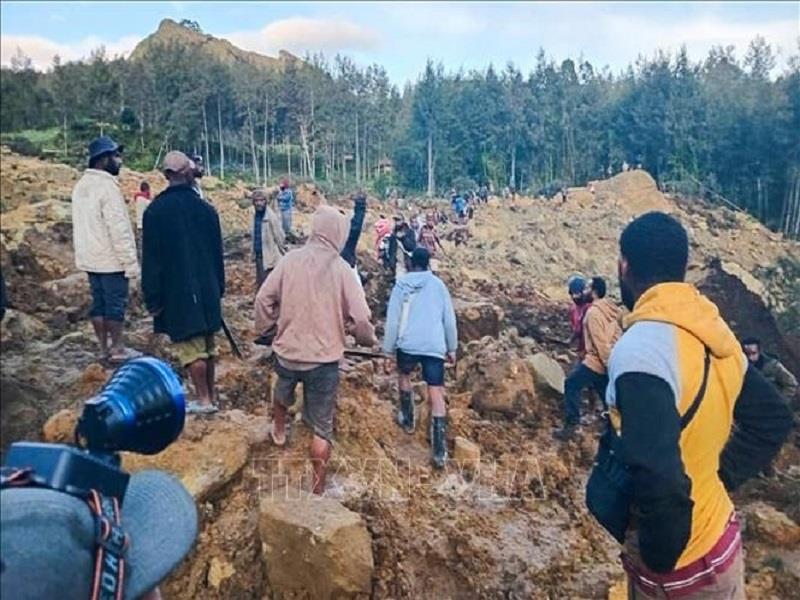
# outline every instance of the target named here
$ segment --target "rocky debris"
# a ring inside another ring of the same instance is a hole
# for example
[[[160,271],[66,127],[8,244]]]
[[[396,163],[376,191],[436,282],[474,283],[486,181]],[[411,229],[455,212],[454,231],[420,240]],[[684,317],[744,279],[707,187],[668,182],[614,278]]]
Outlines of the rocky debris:
[[[261,501],[259,527],[262,544],[262,553],[271,590],[276,597],[290,597],[301,594],[314,598],[342,598],[368,595],[371,590],[374,565],[370,535],[361,516],[349,510],[333,499],[313,496],[302,492],[288,491],[289,497],[277,493]]]
[[[70,409],[63,409],[50,417],[45,423],[42,430],[42,437],[45,442],[52,443],[73,444],[75,439],[74,432],[78,421],[79,415],[77,411]]]
[[[564,394],[565,375],[563,369],[559,363],[542,352],[538,352],[530,360],[531,365],[535,374],[535,379],[536,385],[552,392],[562,395]]]
[[[468,367],[465,379],[465,388],[471,391],[470,407],[482,414],[489,413],[499,413],[509,417],[517,415],[530,406],[536,396],[533,378],[527,362],[523,359],[500,356],[493,362],[478,362]]]
[[[618,174],[606,180],[594,182],[595,196],[598,203],[608,202],[630,214],[638,214],[655,210],[669,212],[673,212],[673,207],[658,189],[656,182],[650,174],[643,170],[633,170]]]
[[[465,438],[457,435],[454,439],[454,445],[453,458],[460,467],[475,470],[479,468],[481,454],[480,447],[476,444]]]
[[[420,396],[417,434],[406,436],[392,420],[397,378],[371,361],[349,360],[341,385],[331,477],[332,493],[366,522],[375,571],[355,593],[380,598],[419,597],[604,597],[621,574],[616,547],[586,513],[582,487],[596,447],[595,430],[585,427],[579,445],[553,446],[550,433],[561,417],[554,387],[531,360],[539,351],[566,367],[575,360],[574,350],[561,341],[568,337],[566,278],[572,272],[604,275],[613,283],[621,228],[638,212],[667,205],[688,227],[692,246],[692,281],[701,281],[728,320],[751,328],[792,365],[783,333],[760,297],[710,259],[734,262],[766,287],[776,306],[791,306],[797,271],[784,261],[800,248],[736,212],[654,194],[650,180],[636,173],[620,175],[614,186],[573,189],[566,204],[518,197],[513,206],[505,201],[479,207],[469,226],[447,229],[472,236],[457,249],[446,240],[439,273],[457,301],[479,316],[459,323],[470,340],[460,344],[458,366],[447,371],[450,446],[461,458],[465,440],[477,446],[483,462],[480,470],[436,472],[429,466],[428,403]],[[285,594],[271,587],[259,527],[259,499],[285,481],[307,484],[309,429],[296,420],[289,447],[279,450],[266,442],[272,371],[252,344],[253,273],[249,255],[252,210],[241,185],[204,178],[202,187],[222,218],[226,257],[226,319],[241,342],[246,361],[234,361],[222,340],[217,376],[222,412],[211,418],[189,417],[184,435],[167,451],[155,457],[125,456],[126,466],[158,466],[178,474],[196,494],[202,529],[194,552],[164,584],[166,596],[180,598],[255,598],[311,595],[317,571],[292,564],[293,587]],[[3,325],[2,388],[2,442],[38,438],[47,417],[64,408],[74,409],[103,386],[111,372],[97,363],[97,347],[90,324],[73,307],[84,301],[72,257],[68,199],[74,180],[50,187],[53,193],[3,213],[0,225],[0,262],[9,287],[12,321]],[[750,597],[789,597],[799,584],[791,573],[792,550],[746,535],[748,582],[764,583]],[[358,253],[367,297],[379,330],[392,283],[375,260],[373,225],[381,208],[371,201]],[[155,335],[134,295],[125,338],[135,348],[168,358],[167,342]],[[756,490],[736,506],[763,498],[796,521],[795,494],[784,476],[750,487]],[[143,177],[157,194],[165,184],[160,172],[136,173],[123,168],[120,180],[125,198],[131,198]],[[50,422],[45,437],[71,442],[76,411]],[[297,233],[307,232],[314,200],[301,198],[295,216]],[[790,475],[799,451],[789,443],[776,461],[776,470]],[[50,164],[38,161],[30,177],[47,180]],[[22,339],[43,333],[39,323],[51,326],[47,339]],[[351,200],[331,198],[330,203],[349,211]],[[36,321],[12,320],[18,310]],[[9,177],[3,155],[2,186]],[[295,501],[285,512],[297,511]]]
[[[759,501],[749,505],[744,511],[747,533],[759,540],[773,545],[790,548],[800,544],[800,526],[783,513],[764,502]]]
[[[457,318],[459,341],[466,342],[480,339],[486,336],[497,338],[500,332],[502,320],[504,315],[502,309],[488,302],[471,302],[455,299],[453,303]]]
[[[12,309],[7,309],[5,317],[0,328],[0,347],[4,351],[23,348],[25,344],[33,340],[44,340],[49,338],[51,334],[50,329],[38,319],[23,312]]]
[[[202,502],[225,489],[242,471],[247,463],[250,450],[250,441],[248,435],[236,424],[217,417],[205,419],[189,417],[182,436],[159,454],[152,456],[124,453],[123,458],[123,468],[132,472],[145,469],[160,469],[171,473],[180,479],[197,502]]]

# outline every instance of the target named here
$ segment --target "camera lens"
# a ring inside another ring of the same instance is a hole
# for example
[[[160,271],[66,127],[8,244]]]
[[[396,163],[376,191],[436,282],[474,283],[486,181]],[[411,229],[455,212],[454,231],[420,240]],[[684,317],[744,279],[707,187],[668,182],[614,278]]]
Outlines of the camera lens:
[[[129,361],[119,368],[99,394],[85,403],[84,410],[75,432],[89,451],[107,452],[128,451],[144,454],[154,454],[164,449],[181,434],[185,419],[185,399],[183,389],[174,371],[164,362],[152,357],[145,357]]]

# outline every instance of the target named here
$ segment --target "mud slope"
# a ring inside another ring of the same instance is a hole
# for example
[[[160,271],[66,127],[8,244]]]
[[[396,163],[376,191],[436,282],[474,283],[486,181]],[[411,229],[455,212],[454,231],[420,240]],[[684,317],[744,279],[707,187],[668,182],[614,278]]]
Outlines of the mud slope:
[[[329,495],[360,516],[369,534],[374,565],[366,596],[377,598],[604,598],[622,577],[616,544],[591,520],[584,507],[583,488],[594,453],[599,423],[591,417],[578,441],[563,447],[550,436],[560,417],[560,398],[531,359],[541,351],[567,371],[576,356],[560,341],[567,337],[564,283],[570,273],[602,274],[614,282],[619,231],[635,215],[651,209],[670,210],[688,226],[692,243],[692,278],[716,300],[739,333],[757,333],[797,371],[797,356],[781,322],[791,313],[791,281],[778,264],[798,260],[798,247],[739,214],[661,195],[646,172],[633,172],[596,184],[595,191],[573,188],[566,203],[520,197],[513,206],[495,199],[478,210],[466,246],[447,242],[441,275],[457,300],[461,337],[459,369],[448,372],[451,455],[459,437],[472,442],[480,449],[480,463],[451,461],[444,473],[433,472],[427,464],[426,406],[417,387],[420,425],[414,435],[403,434],[392,422],[397,385],[381,360],[356,359],[344,363]],[[196,549],[164,586],[169,598],[302,598],[276,586],[262,557],[262,543],[282,545],[284,539],[262,540],[259,533],[260,503],[308,484],[306,449],[311,434],[299,420],[294,425],[289,449],[278,451],[266,439],[272,368],[252,339],[253,270],[248,259],[250,214],[241,186],[207,180],[204,187],[223,218],[229,286],[224,303],[225,316],[241,342],[246,360],[236,362],[223,342],[218,376],[223,412],[213,419],[190,418],[181,439],[157,458],[124,457],[131,470],[154,464],[179,475],[198,501],[202,527]],[[13,306],[2,326],[2,446],[25,437],[69,441],[79,404],[102,386],[112,372],[100,364],[87,316],[89,287],[72,265],[69,194],[78,172],[3,152],[0,174],[0,259]],[[736,499],[747,519],[746,538],[749,598],[790,598],[800,589],[796,537],[800,518],[800,450],[790,442],[776,463],[777,477],[749,483]],[[372,200],[359,255],[368,299],[376,315],[381,315],[390,287],[372,255],[372,226],[379,211],[392,211]],[[152,325],[135,294],[127,328],[130,344],[171,361],[168,344],[151,334]],[[303,189],[297,227],[306,232],[312,207],[327,200],[311,186]],[[159,173],[122,172],[122,186],[128,198],[143,177],[157,190],[164,185]],[[331,559],[340,566],[356,559],[343,547]],[[300,586],[319,575],[299,568],[296,577]]]

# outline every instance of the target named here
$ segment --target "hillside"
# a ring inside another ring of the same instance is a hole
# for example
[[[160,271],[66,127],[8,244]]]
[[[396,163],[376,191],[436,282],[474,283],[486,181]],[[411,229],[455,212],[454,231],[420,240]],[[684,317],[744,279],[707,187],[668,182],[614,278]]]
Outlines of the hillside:
[[[196,31],[180,24],[170,19],[162,19],[156,31],[139,42],[130,55],[132,61],[143,60],[151,49],[177,44],[195,48],[209,59],[228,66],[247,64],[266,70],[282,69],[286,64],[293,62],[300,62],[299,58],[284,50],[280,51],[278,57],[272,57],[238,48],[229,41]]]
[[[380,359],[348,359],[343,363],[330,496],[356,514],[366,528],[372,555],[364,589],[349,589],[341,597],[402,598],[422,597],[589,598],[625,597],[617,547],[585,510],[583,487],[594,454],[600,422],[591,420],[575,444],[555,444],[551,435],[560,418],[561,396],[547,375],[568,369],[577,357],[560,341],[568,337],[565,279],[573,272],[606,276],[615,297],[618,233],[633,216],[655,209],[673,212],[690,231],[692,280],[716,302],[739,335],[757,334],[800,375],[800,346],[784,324],[796,302],[796,279],[787,266],[800,262],[800,245],[773,233],[750,217],[695,200],[662,195],[646,171],[632,171],[595,183],[595,190],[571,188],[566,202],[520,196],[514,203],[495,198],[476,212],[465,246],[453,244],[454,228],[446,227],[441,275],[452,292],[459,320],[459,368],[448,372],[450,454],[462,438],[478,445],[480,463],[455,462],[442,474],[428,468],[425,426],[409,437],[392,422],[397,380]],[[197,500],[202,528],[195,551],[165,585],[166,597],[207,599],[295,597],[291,585],[313,589],[326,570],[313,571],[301,561],[277,575],[265,561],[266,553],[294,555],[283,535],[264,540],[268,508],[280,498],[285,484],[300,484],[307,475],[306,451],[311,433],[297,418],[288,450],[280,451],[266,441],[272,369],[252,337],[253,269],[249,257],[251,207],[243,198],[245,187],[208,178],[202,184],[222,218],[226,257],[225,316],[240,342],[246,360],[236,361],[221,337],[218,376],[222,412],[212,419],[190,418],[182,438],[158,457],[124,457],[132,470],[154,465],[179,475]],[[68,441],[80,404],[104,385],[112,371],[99,362],[87,314],[89,298],[87,279],[73,267],[69,196],[79,171],[4,152],[0,156],[0,260],[13,306],[2,325],[2,444],[26,437]],[[746,484],[735,500],[744,515],[748,598],[788,598],[800,588],[797,544],[800,539],[800,448],[789,442],[776,462],[777,476]],[[397,210],[371,198],[359,252],[359,265],[368,278],[364,288],[380,332],[390,285],[373,256],[373,224],[380,213]],[[151,332],[152,324],[135,293],[126,330],[129,344],[170,361],[169,344]],[[307,234],[312,209],[322,201],[350,209],[346,198],[327,198],[309,185],[300,188],[296,228]],[[120,182],[127,198],[143,178],[158,192],[165,184],[158,172],[139,173],[123,169]],[[341,544],[331,562],[341,569],[361,559]],[[290,511],[314,519],[314,504],[296,501]],[[415,393],[423,424],[427,409],[417,386]]]

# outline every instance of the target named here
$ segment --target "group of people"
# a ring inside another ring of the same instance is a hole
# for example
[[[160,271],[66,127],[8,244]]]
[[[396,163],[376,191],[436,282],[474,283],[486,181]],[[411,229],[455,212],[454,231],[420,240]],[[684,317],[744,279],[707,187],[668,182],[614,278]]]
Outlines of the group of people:
[[[275,370],[277,377],[273,394],[271,435],[274,445],[281,447],[286,444],[287,410],[295,403],[295,389],[299,383],[303,386],[303,419],[313,433],[310,450],[313,472],[313,492],[321,495],[325,489],[326,466],[330,456],[339,379],[339,364],[344,355],[346,335],[351,335],[362,346],[372,347],[378,344],[364,292],[347,258],[353,256],[366,205],[364,197],[357,197],[355,213],[350,220],[335,208],[322,205],[313,214],[311,233],[306,244],[282,257],[260,287],[255,299],[255,330],[271,346],[276,359]],[[411,253],[408,273],[397,279],[389,302],[383,349],[387,356],[395,357],[399,376],[400,398],[397,421],[407,432],[414,432],[415,420],[409,375],[421,365],[431,404],[432,463],[440,469],[447,459],[444,389],[444,360],[454,362],[457,345],[456,321],[449,293],[443,283],[429,269],[430,255],[425,248],[417,247]]]
[[[580,393],[593,387],[604,403],[606,426],[587,488],[587,504],[594,517],[623,544],[623,561],[633,598],[653,598],[678,591],[686,598],[743,598],[744,575],[740,528],[729,493],[771,463],[793,424],[786,400],[768,377],[790,394],[798,383],[761,351],[759,340],[745,340],[744,351],[714,304],[685,280],[689,246],[686,231],[674,217],[654,211],[634,219],[620,235],[618,271],[622,300],[629,313],[621,320],[619,308],[607,299],[606,280],[573,278],[568,285],[572,297],[571,324],[582,358],[565,383],[565,420],[559,438],[573,438],[580,422]],[[313,492],[324,493],[333,433],[340,364],[349,334],[362,346],[378,346],[371,313],[355,270],[355,246],[363,226],[366,198],[356,195],[352,217],[324,204],[313,213],[310,237],[303,246],[287,252],[285,237],[291,227],[290,202],[278,196],[281,227],[264,191],[254,193],[253,239],[258,289],[255,300],[255,332],[272,346],[276,360],[270,436],[277,447],[287,444],[287,414],[299,383],[304,388],[303,418],[312,431]],[[193,187],[197,164],[181,152],[169,152],[162,165],[169,186],[148,204],[142,215],[142,290],[156,332],[167,332],[198,393],[189,412],[209,413],[216,410],[214,384],[215,333],[222,327],[221,299],[226,288],[221,233],[217,212]],[[447,461],[445,383],[446,364],[455,362],[458,344],[456,319],[447,286],[430,271],[432,237],[416,234],[410,224],[381,221],[381,230],[403,248],[405,273],[398,275],[389,300],[382,351],[396,361],[399,389],[396,423],[409,434],[418,424],[409,376],[421,366],[431,409],[431,461],[437,469]],[[130,282],[140,276],[134,237],[117,181],[123,149],[107,137],[91,143],[89,166],[72,194],[76,262],[89,276],[93,299],[91,315],[102,353],[117,361],[130,356],[122,343],[122,325]]]
[[[417,247],[424,248],[429,254],[432,271],[438,271],[439,261],[437,256],[445,251],[438,233],[438,226],[442,222],[440,211],[430,211],[424,214],[419,210],[414,217],[407,221],[400,213],[390,220],[381,214],[374,225],[375,235],[375,245],[376,257],[387,271],[394,277],[405,274],[411,270],[411,259],[414,251]]]

